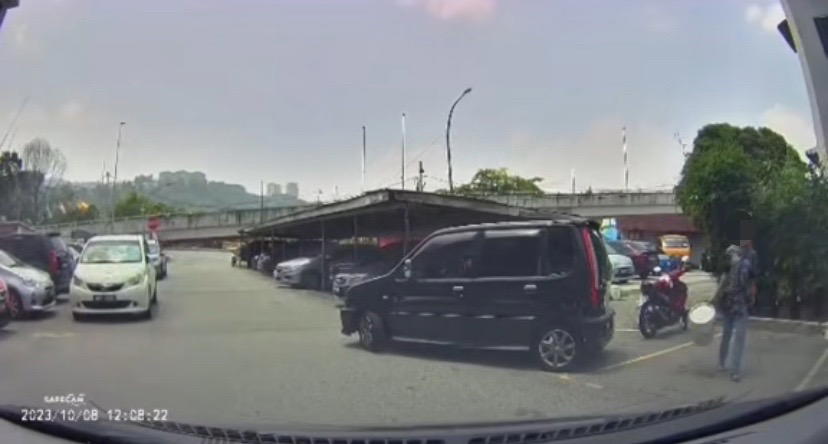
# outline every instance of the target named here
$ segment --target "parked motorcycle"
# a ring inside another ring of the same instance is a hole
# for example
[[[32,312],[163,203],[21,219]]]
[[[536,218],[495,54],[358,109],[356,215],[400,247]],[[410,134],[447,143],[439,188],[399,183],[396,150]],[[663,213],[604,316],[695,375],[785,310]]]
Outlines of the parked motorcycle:
[[[659,330],[669,326],[681,323],[683,329],[687,330],[688,322],[688,311],[686,307],[688,296],[688,286],[681,281],[681,277],[688,269],[688,257],[683,257],[681,267],[665,273],[657,266],[656,273],[660,275],[657,279],[644,281],[641,285],[641,298],[639,302],[640,309],[639,316],[639,330],[645,338],[653,338]]]

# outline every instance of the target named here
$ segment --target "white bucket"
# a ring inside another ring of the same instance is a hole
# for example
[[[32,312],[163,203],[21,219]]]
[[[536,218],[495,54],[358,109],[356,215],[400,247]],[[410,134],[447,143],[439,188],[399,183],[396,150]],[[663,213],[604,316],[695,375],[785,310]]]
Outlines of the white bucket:
[[[707,303],[700,303],[691,308],[688,315],[689,324],[689,328],[693,337],[693,341],[696,345],[703,346],[710,344],[714,337],[714,330],[716,311],[712,305]]]

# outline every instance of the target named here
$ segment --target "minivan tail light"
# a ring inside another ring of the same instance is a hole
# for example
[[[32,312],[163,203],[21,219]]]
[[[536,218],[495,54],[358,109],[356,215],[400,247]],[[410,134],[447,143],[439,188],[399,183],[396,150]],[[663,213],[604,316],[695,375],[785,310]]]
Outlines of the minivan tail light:
[[[51,274],[56,275],[60,272],[60,260],[55,250],[51,250],[49,254],[49,270]]]
[[[600,308],[600,303],[601,299],[600,292],[600,279],[596,254],[590,232],[589,228],[583,228],[581,232],[584,246],[587,258],[587,266],[590,279],[589,280],[589,299],[593,308]]]

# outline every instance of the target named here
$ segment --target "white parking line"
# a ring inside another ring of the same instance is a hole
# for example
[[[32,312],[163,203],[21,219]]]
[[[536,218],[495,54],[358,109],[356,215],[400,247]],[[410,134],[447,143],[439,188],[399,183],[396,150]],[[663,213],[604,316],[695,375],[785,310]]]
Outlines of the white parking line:
[[[618,363],[601,368],[599,371],[611,370],[650,359],[686,348],[695,344],[694,342],[690,341],[681,344],[648,354],[634,358]],[[718,333],[714,336],[717,338],[721,336],[721,333]]]
[[[67,332],[60,333],[48,332],[35,332],[32,336],[36,338],[65,338],[75,336],[75,333]]]
[[[800,383],[793,391],[797,392],[805,390],[817,373],[828,357],[828,348],[826,348],[821,355],[814,364],[810,370],[805,376]]]

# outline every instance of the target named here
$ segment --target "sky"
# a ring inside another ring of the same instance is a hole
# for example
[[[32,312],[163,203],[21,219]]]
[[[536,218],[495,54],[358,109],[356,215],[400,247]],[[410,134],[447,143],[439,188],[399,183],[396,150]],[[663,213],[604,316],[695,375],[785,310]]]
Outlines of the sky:
[[[452,123],[451,141],[455,184],[469,181],[477,169],[505,167],[520,175],[543,177],[542,189],[568,192],[574,170],[577,190],[623,188],[622,127],[626,127],[631,188],[668,188],[678,179],[683,159],[676,133],[689,147],[700,126],[715,122],[768,127],[781,133],[800,152],[816,145],[800,63],[774,27],[785,16],[778,2],[767,0],[346,0],[143,0],[139,2],[95,0],[21,0],[19,7],[9,11],[0,30],[0,135],[6,131],[24,100],[29,99],[9,137],[16,150],[35,137],[43,137],[67,156],[66,180],[99,181],[105,168],[112,171],[118,122],[125,121],[119,163],[119,178],[179,169],[204,171],[209,179],[241,184],[256,193],[260,182],[299,182],[301,197],[328,199],[358,194],[363,188],[361,177],[362,125],[367,127],[366,189],[401,186],[402,113],[406,113],[406,187],[413,188],[419,160],[423,162],[428,190],[446,187],[445,125],[450,105],[467,86],[474,89],[457,106]]]

